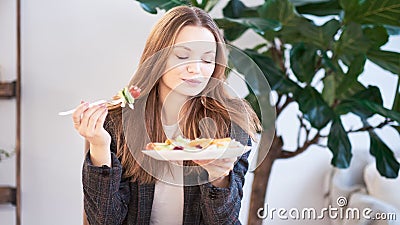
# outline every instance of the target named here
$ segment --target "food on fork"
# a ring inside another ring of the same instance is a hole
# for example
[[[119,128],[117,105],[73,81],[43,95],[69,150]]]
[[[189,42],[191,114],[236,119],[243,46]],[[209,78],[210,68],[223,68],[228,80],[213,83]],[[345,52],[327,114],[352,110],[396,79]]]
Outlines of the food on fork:
[[[121,103],[121,107],[125,107],[127,103],[128,105],[132,110],[135,99],[137,99],[140,95],[140,93],[141,89],[135,86],[134,86],[130,88],[125,87],[121,90],[118,92],[117,97],[119,97],[119,99],[116,99],[114,103],[115,104]]]

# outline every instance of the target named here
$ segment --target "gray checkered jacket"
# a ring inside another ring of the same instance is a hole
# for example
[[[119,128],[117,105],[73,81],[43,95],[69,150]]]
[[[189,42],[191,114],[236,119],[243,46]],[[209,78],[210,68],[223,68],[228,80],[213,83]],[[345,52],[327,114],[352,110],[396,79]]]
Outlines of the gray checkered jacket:
[[[86,155],[83,166],[82,177],[84,196],[84,208],[90,225],[146,225],[150,223],[151,210],[153,201],[155,184],[140,184],[122,178],[122,167],[120,162],[113,152],[111,152],[112,160],[112,168],[107,166],[99,167],[93,166],[90,160],[89,154]],[[217,225],[226,224],[241,224],[238,219],[243,192],[244,178],[248,168],[248,163],[247,159],[249,152],[241,156],[235,165],[233,170],[230,174],[230,186],[227,188],[222,188],[216,187],[209,183],[195,186],[184,186],[184,200],[183,223],[188,225],[213,224]],[[249,136],[242,129],[238,128],[230,136],[243,144],[252,145]]]

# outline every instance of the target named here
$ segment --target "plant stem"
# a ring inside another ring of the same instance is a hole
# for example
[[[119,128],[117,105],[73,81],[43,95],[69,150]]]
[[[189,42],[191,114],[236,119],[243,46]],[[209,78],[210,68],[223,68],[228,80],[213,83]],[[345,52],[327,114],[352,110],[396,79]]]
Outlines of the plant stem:
[[[398,77],[397,85],[395,91],[395,98],[393,102],[392,109],[393,110],[397,110],[395,109],[396,105],[400,104],[399,102],[400,100],[400,77]]]
[[[295,149],[297,150],[293,152],[291,151],[283,150],[281,151],[279,156],[278,157],[279,159],[286,158],[291,158],[303,152],[308,149],[311,145],[318,143],[318,142],[320,138],[321,137],[319,131],[311,140],[307,140],[303,145],[302,147]]]
[[[283,145],[282,139],[275,134],[273,140],[267,140],[270,135],[264,134],[260,142],[260,148],[258,153],[257,164],[262,160],[260,165],[255,169],[251,195],[248,220],[248,225],[261,225],[262,223],[261,218],[258,218],[257,213],[260,208],[264,207],[266,192],[268,187],[269,179],[272,169],[273,164],[275,160],[279,155]],[[265,155],[264,155],[267,149],[261,149],[270,146],[266,143],[270,143],[272,141],[272,144],[264,160]]]
[[[290,103],[294,101],[294,99],[288,96],[287,95],[285,101],[283,105],[279,107],[279,105],[276,106],[276,117],[278,118],[281,113]]]
[[[280,68],[285,75],[288,76],[286,67],[285,66],[285,58],[282,56],[284,55],[282,50],[282,46],[283,46],[280,40],[278,39],[280,44],[279,49],[275,40],[274,42],[273,40],[272,44],[271,51],[273,59],[273,60],[279,64]]]
[[[352,133],[366,131],[373,130],[377,128],[381,128],[387,125],[392,122],[395,122],[391,119],[384,119],[386,120],[382,122],[376,126],[374,126],[368,125],[355,130],[350,130],[345,133]]]

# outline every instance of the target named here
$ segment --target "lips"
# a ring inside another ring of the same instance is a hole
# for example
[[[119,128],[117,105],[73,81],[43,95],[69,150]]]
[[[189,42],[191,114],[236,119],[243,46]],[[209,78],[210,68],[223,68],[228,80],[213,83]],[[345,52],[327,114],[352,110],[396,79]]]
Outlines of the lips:
[[[190,85],[197,85],[201,83],[203,82],[199,79],[193,78],[188,79],[182,78],[183,81]]]

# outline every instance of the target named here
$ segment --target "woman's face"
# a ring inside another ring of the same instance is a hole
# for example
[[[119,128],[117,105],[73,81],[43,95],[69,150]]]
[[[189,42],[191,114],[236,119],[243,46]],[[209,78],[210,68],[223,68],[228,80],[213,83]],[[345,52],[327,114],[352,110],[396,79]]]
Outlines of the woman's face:
[[[213,34],[207,28],[188,25],[189,26],[184,26],[178,34],[174,45],[171,50],[172,51],[167,60],[165,73],[163,75],[160,82],[160,92],[169,93],[171,91],[188,97],[196,95],[200,93],[204,89],[213,73],[215,66],[216,49],[217,45]]]

